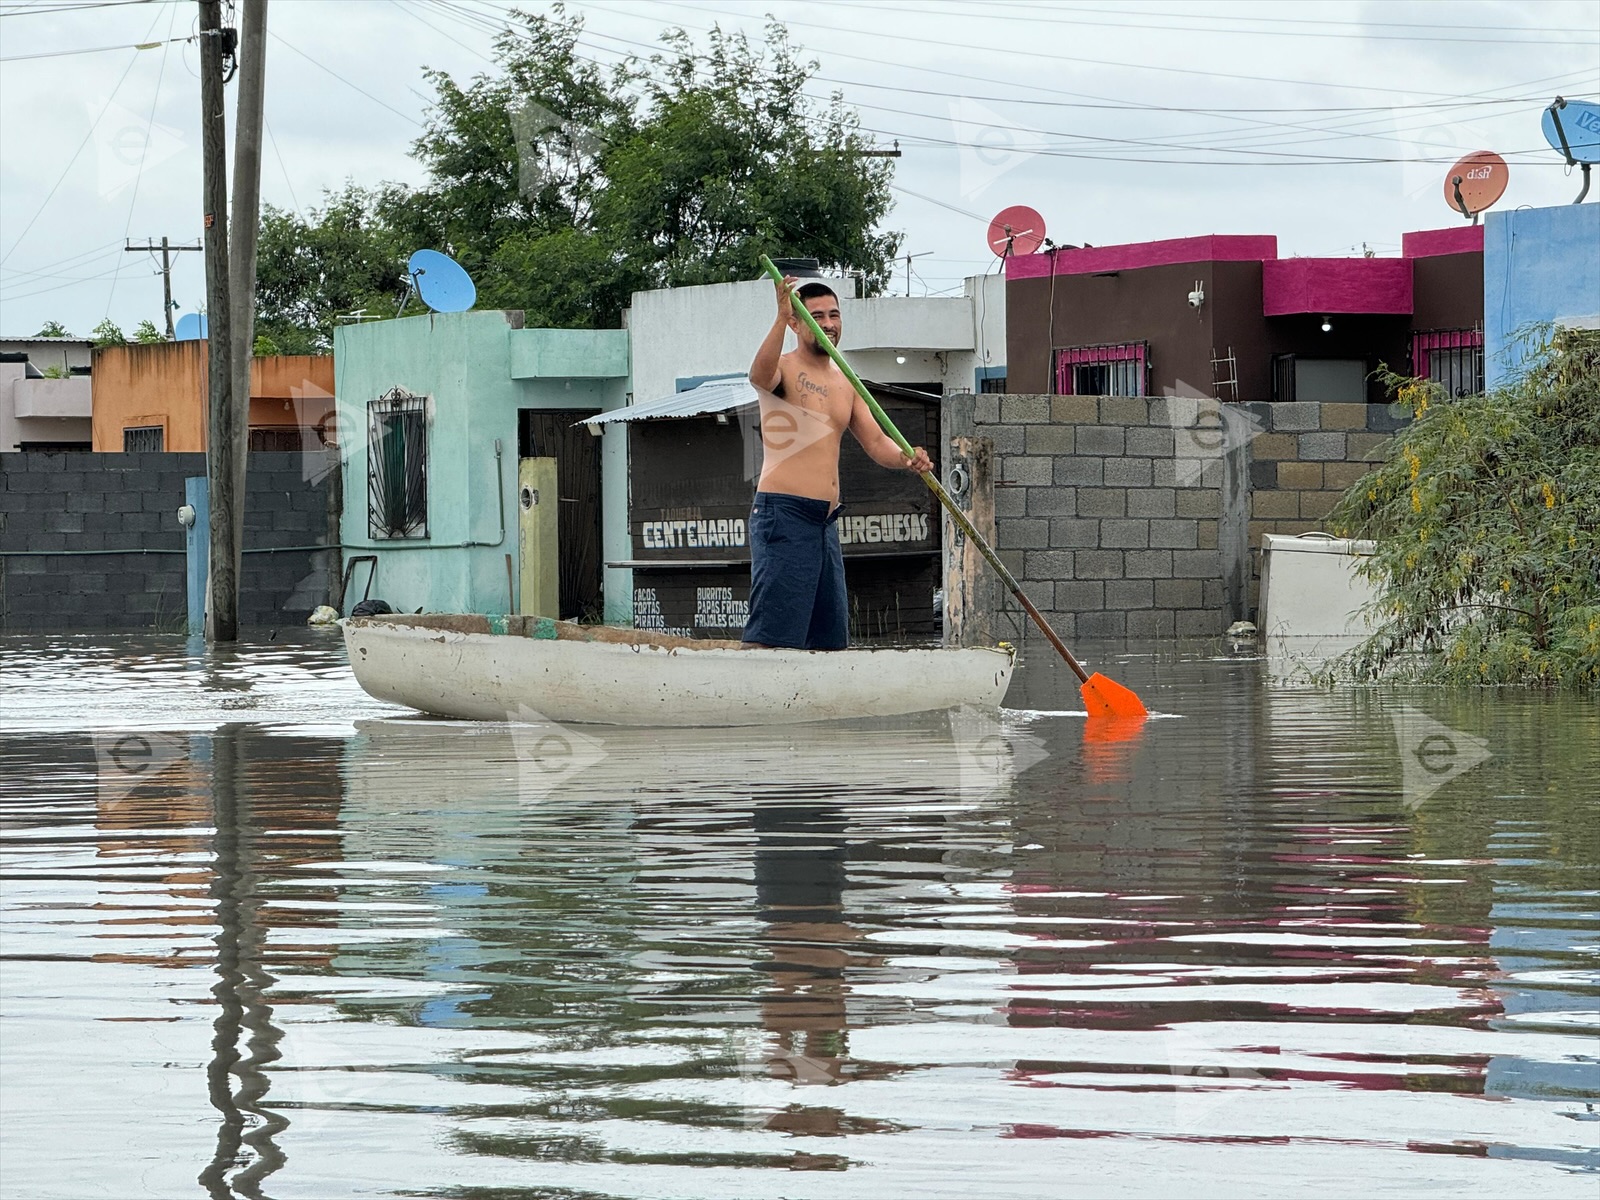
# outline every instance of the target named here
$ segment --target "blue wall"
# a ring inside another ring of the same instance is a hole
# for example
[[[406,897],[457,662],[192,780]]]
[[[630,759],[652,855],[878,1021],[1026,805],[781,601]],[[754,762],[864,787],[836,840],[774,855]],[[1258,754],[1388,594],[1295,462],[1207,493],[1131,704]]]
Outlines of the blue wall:
[[[1587,204],[1489,213],[1486,220],[1484,250],[1485,373],[1487,386],[1494,387],[1520,362],[1515,332],[1528,324],[1546,322],[1591,327],[1600,324],[1600,204]]]

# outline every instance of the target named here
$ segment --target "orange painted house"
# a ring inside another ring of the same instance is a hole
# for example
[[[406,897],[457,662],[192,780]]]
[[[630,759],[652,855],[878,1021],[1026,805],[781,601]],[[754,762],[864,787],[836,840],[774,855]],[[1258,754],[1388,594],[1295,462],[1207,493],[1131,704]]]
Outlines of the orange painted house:
[[[207,344],[202,340],[119,346],[95,350],[92,361],[92,447],[94,451],[156,450],[203,453],[207,448]],[[334,444],[334,373],[332,356],[272,356],[253,359],[248,422],[250,449],[297,450]]]

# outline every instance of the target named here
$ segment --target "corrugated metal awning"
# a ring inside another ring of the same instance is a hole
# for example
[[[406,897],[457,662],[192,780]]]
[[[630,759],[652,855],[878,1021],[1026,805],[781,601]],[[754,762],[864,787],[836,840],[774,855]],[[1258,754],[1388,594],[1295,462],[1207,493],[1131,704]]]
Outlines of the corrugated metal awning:
[[[656,400],[632,405],[598,414],[578,423],[586,425],[600,425],[613,422],[663,418],[684,418],[725,412],[758,402],[758,392],[744,377],[705,382],[691,389]]]
[[[591,416],[576,424],[596,426],[614,422],[653,419],[685,418],[726,412],[759,402],[758,391],[744,377],[704,382],[694,388],[657,400],[632,405]],[[862,380],[878,400],[910,400],[935,405],[941,403],[939,395],[867,380]]]

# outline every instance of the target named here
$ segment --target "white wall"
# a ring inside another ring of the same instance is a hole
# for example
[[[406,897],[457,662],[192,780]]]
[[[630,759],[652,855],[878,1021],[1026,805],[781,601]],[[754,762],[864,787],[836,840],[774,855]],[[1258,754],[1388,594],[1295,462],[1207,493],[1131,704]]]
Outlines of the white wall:
[[[17,451],[22,442],[80,443],[86,448],[91,444],[91,379],[86,376],[57,379],[31,379],[25,377],[27,363],[0,363],[0,452]]]
[[[626,321],[630,334],[634,402],[646,402],[674,394],[678,378],[744,374],[775,316],[774,288],[762,280],[635,293]],[[858,373],[877,382],[940,382],[950,391],[973,388],[973,365],[980,359],[975,292],[959,297],[841,299],[843,331],[841,347]],[[983,324],[990,336],[990,365],[1004,363],[1004,280],[997,276],[984,282]],[[850,280],[826,280],[844,296],[853,285]]]
[[[975,390],[975,367],[1005,365],[1005,280],[999,273],[969,280],[961,297],[841,299],[843,333],[840,346],[859,375],[879,383],[941,384],[947,392]],[[752,281],[635,293],[623,321],[630,334],[632,403],[643,403],[675,394],[679,378],[744,375],[776,315],[775,291],[769,280]],[[614,425],[607,429],[603,451],[604,505],[604,557],[609,562],[631,558],[627,521],[626,440],[624,428]],[[606,569],[606,620],[621,623],[631,619],[632,571],[624,568]],[[853,295],[853,280],[828,280],[841,297]],[[793,334],[786,338],[786,349],[794,346]]]
[[[93,342],[87,339],[9,338],[0,337],[0,353],[22,352],[28,355],[30,361],[41,373],[53,366],[65,369],[76,367],[87,367],[91,365]]]

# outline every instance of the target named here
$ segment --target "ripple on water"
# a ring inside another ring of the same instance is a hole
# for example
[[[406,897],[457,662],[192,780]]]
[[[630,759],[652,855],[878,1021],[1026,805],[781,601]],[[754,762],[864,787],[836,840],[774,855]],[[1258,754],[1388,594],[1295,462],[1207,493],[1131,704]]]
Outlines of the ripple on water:
[[[1275,691],[1251,664],[1181,656],[1102,661],[1176,715],[1118,743],[1088,738],[1071,683],[1031,664],[1016,714],[767,731],[589,730],[581,769],[555,770],[518,727],[415,720],[358,693],[333,641],[306,638],[207,655],[174,640],[8,639],[0,733],[7,1185],[35,1196],[202,1195],[206,1167],[237,1194],[340,1195],[962,1196],[1038,1195],[1075,1187],[1106,1195],[1219,1195],[1489,1194],[1593,1195],[1597,965],[1595,891],[1599,727],[1593,709],[1546,698],[1404,700],[1491,744],[1495,756],[1419,804],[1406,786],[1387,697]],[[135,732],[170,738],[157,769],[129,782],[96,740]]]

